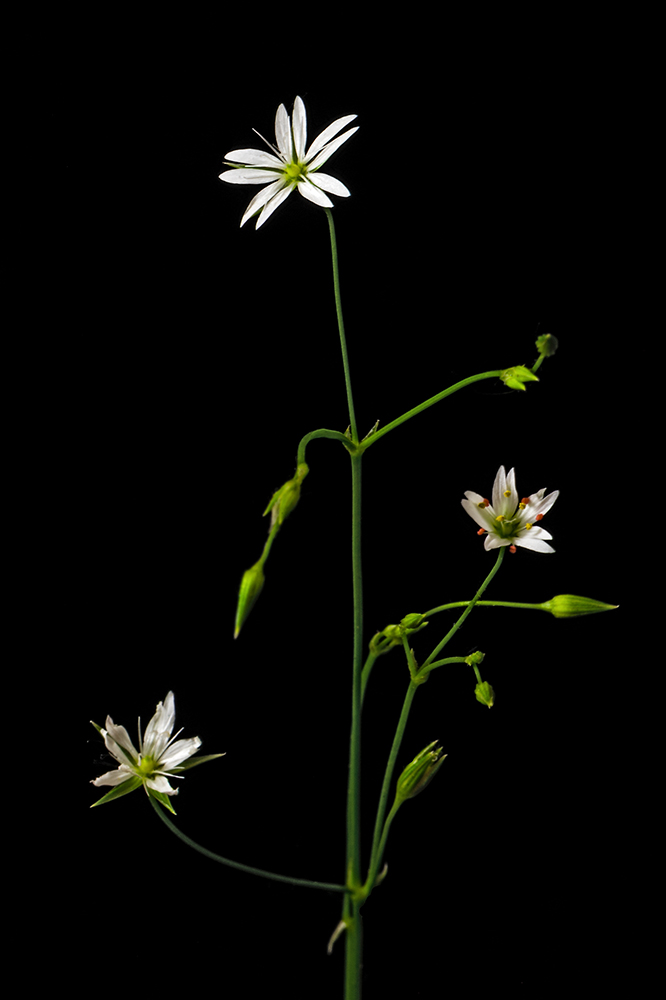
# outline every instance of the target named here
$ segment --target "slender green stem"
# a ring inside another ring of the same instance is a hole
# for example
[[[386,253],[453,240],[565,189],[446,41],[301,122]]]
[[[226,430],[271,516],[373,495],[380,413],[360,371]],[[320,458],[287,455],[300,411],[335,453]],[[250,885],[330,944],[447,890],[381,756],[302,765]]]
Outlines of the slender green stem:
[[[387,802],[390,792],[393,773],[409,715],[413,699],[417,689],[420,685],[410,681],[406,694],[387,763],[378,806],[374,830],[370,864],[367,878],[364,887],[364,893],[368,894],[374,885],[380,868],[386,838],[382,836]]]
[[[468,603],[463,613],[444,638],[421,666],[421,670],[434,661],[437,655],[446,645],[452,637],[462,625],[497,572],[502,562],[506,547],[502,546],[498,550],[497,558],[492,569],[480,587],[473,600]]]
[[[362,670],[361,679],[361,706],[363,703],[366,689],[373,666],[379,654],[371,652],[368,656]]]
[[[540,610],[550,612],[550,609],[541,604],[503,601],[476,601],[475,606],[482,607],[486,606],[505,607]],[[439,612],[461,607],[466,607],[473,602],[467,601],[460,601],[439,606],[429,610],[425,613],[426,617]]]
[[[344,434],[338,431],[321,428],[306,434],[301,440],[298,447],[297,464],[301,464],[306,461],[305,456],[307,444],[312,440],[318,438],[328,438],[340,441],[348,448],[354,448],[351,440]]]
[[[361,981],[362,971],[362,922],[361,909],[362,903],[347,894],[345,897],[346,921],[345,974],[345,1000],[361,1000],[362,985]]]
[[[361,885],[360,840],[360,771],[361,749],[361,691],[363,619],[362,569],[361,562],[361,454],[353,454],[351,458],[352,468],[352,571],[353,593],[353,658],[352,713],[347,811],[347,885],[355,890]]]
[[[499,378],[502,370],[495,370],[471,376],[451,386],[415,407],[394,420],[365,440],[361,446],[364,451],[393,429],[441,400],[472,383],[490,378]]]
[[[334,221],[330,209],[325,209],[328,221],[331,245],[335,302],[340,338],[348,404],[350,424],[353,442],[358,443],[358,435],[353,400],[347,348],[345,335],[340,292],[337,246]]]
[[[347,887],[342,885],[317,882],[278,874],[239,863],[219,855],[198,844],[178,829],[175,825],[167,816],[163,809],[150,795],[150,802],[160,818],[171,831],[182,841],[191,848],[214,861],[250,874],[303,887],[314,888],[328,891],[347,892]]]

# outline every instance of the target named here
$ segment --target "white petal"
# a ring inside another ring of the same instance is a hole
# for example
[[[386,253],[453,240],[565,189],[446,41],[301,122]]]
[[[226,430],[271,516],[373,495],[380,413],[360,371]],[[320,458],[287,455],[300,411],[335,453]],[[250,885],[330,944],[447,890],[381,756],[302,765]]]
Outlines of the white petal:
[[[484,545],[485,550],[489,550],[513,544],[513,539],[502,538],[494,534],[488,533],[485,538]]]
[[[531,550],[544,553],[551,553],[555,551],[551,546],[541,539],[533,536],[529,531],[526,535],[514,538],[513,543],[517,546],[524,547]]]
[[[170,795],[178,794],[178,790],[172,788],[165,776],[154,774],[147,779],[146,783],[148,787],[165,794]]]
[[[357,126],[331,142],[327,145],[311,160],[306,157],[308,163],[311,170],[316,170],[325,163],[332,154],[358,130]]]
[[[328,174],[316,172],[309,179],[318,187],[332,194],[343,197],[349,197],[351,193],[344,184],[337,179]]]
[[[253,165],[270,166],[280,168],[284,166],[283,161],[273,154],[265,151],[251,148],[234,150],[226,154],[224,159],[235,163],[239,163],[245,165]]]
[[[304,158],[307,129],[307,123],[305,106],[301,98],[297,96],[294,103],[293,112],[293,134],[296,158],[301,162]]]
[[[169,741],[175,720],[175,701],[173,692],[169,691],[164,703],[159,702],[154,715],[146,728],[143,741],[143,754],[158,759]]]
[[[106,773],[100,776],[91,782],[96,786],[110,785],[115,786],[128,780],[134,776],[134,772],[127,766],[123,764],[117,769]]]
[[[106,729],[102,731],[107,748],[116,760],[123,765],[128,763],[127,756],[118,748],[122,747],[126,749],[134,762],[138,761],[139,756],[126,730],[123,726],[116,726],[110,716],[107,716],[106,723]]]
[[[266,205],[258,218],[255,229],[260,228],[272,214],[286,199],[291,193],[294,188],[290,185],[282,186]]]
[[[263,190],[257,193],[250,201],[242,218],[240,225],[242,227],[248,219],[263,208],[276,194],[284,185],[284,181],[281,179],[276,181]]]
[[[319,134],[308,149],[306,157],[308,161],[325,146],[327,142],[331,139],[347,124],[356,118],[358,115],[348,115],[336,120]],[[357,127],[348,133],[348,136],[358,129]]]
[[[284,104],[281,104],[277,110],[275,124],[276,142],[280,151],[285,157],[287,161],[291,162],[293,158],[292,137],[289,118],[286,111]]]
[[[501,503],[504,499],[503,494],[506,487],[506,475],[504,466],[501,466],[497,472],[492,491],[492,506],[499,511],[501,511]]]
[[[196,752],[201,745],[201,740],[197,737],[179,740],[175,742],[164,751],[158,762],[158,768],[161,770],[168,770],[176,766]]]
[[[479,503],[483,502],[485,498],[478,494],[472,491],[465,491],[465,497],[470,501],[478,505]]]
[[[466,512],[475,520],[478,525],[486,530],[491,530],[493,527],[493,517],[487,512],[490,508],[482,508],[468,500],[462,500],[461,503]]]
[[[312,183],[305,180],[299,180],[297,187],[301,195],[321,207],[333,207],[331,200],[318,188]]]
[[[264,184],[269,183],[280,175],[275,171],[267,169],[240,168],[227,171],[219,175],[219,179],[229,183],[242,184]]]

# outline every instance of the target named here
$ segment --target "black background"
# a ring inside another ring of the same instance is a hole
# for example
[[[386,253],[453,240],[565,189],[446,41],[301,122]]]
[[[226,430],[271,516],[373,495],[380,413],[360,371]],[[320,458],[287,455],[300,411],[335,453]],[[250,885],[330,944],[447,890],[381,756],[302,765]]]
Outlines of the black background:
[[[563,622],[532,612],[478,609],[449,647],[462,656],[479,646],[487,654],[482,671],[497,693],[491,712],[476,702],[469,668],[443,668],[418,692],[401,752],[402,766],[429,741],[439,739],[449,756],[434,784],[395,819],[385,858],[390,874],[365,906],[365,990],[370,999],[390,985],[397,995],[439,997],[441,989],[483,990],[493,984],[524,991],[592,967],[589,950],[603,940],[631,874],[612,874],[616,802],[608,767],[639,696],[629,687],[621,706],[607,694],[626,661],[621,649],[627,595],[622,592],[622,546],[609,544],[609,497],[630,493],[621,443],[626,432],[627,404],[618,383],[616,340],[623,326],[617,259],[624,253],[622,208],[613,203],[617,115],[623,116],[622,73],[603,86],[572,41],[567,48],[567,87],[559,59],[541,43],[495,55],[468,42],[421,55],[396,39],[371,59],[360,44],[341,41],[335,58],[316,49],[297,59],[291,46],[264,46],[243,56],[229,36],[216,56],[203,42],[207,25],[169,46],[150,33],[126,33],[111,55],[92,41],[63,65],[47,121],[58,156],[59,193],[52,231],[68,233],[50,294],[69,322],[51,358],[59,371],[53,434],[77,629],[63,622],[77,702],[81,781],[109,768],[102,740],[86,724],[109,714],[132,733],[173,688],[177,702],[177,726],[227,756],[192,772],[175,801],[178,825],[195,840],[235,860],[289,875],[339,883],[343,878],[351,648],[350,473],[345,450],[332,441],[313,441],[300,505],[277,539],[266,567],[266,588],[238,640],[233,640],[236,594],[241,574],[260,555],[268,526],[260,516],[273,490],[293,474],[298,440],[316,426],[344,430],[348,423],[324,213],[294,193],[259,232],[237,226],[255,187],[233,187],[219,182],[225,152],[260,144],[251,127],[273,140],[275,109],[300,93],[307,108],[310,140],[336,117],[357,112],[359,132],[326,164],[351,189],[351,199],[335,199],[341,284],[359,431],[384,423],[461,378],[518,363],[532,365],[535,341],[545,331],[558,336],[560,349],[523,393],[488,380],[460,392],[378,441],[364,459],[365,638],[409,612],[471,597],[493,561],[459,503],[466,489],[488,494],[499,465],[516,466],[519,492],[561,490],[547,519],[555,555],[509,554],[487,597],[538,602],[568,591],[623,605],[622,612]],[[166,976],[205,995],[262,996],[289,984],[290,997],[339,997],[344,947],[328,958],[325,943],[340,917],[335,896],[244,876],[193,854],[156,821],[142,791],[92,812],[90,787],[76,833],[88,899],[80,906],[86,951],[109,969],[125,953],[141,955],[136,990]],[[363,854],[366,858],[382,773],[408,679],[399,651],[377,661],[364,712]],[[424,659],[453,619],[436,615],[413,645]],[[613,759],[614,779],[633,795],[621,760]]]

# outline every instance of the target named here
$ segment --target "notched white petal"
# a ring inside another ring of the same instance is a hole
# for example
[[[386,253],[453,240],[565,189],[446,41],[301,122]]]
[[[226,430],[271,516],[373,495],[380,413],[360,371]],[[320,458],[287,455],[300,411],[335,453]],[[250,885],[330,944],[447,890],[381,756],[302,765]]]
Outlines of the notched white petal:
[[[358,116],[353,114],[337,119],[317,136],[310,146],[306,155],[306,159],[309,160],[314,156],[346,125]],[[347,138],[359,128],[356,127],[347,133]]]
[[[310,179],[316,186],[334,195],[342,197],[348,197],[352,194],[342,182],[328,174],[317,172],[311,174]]]
[[[317,187],[312,183],[305,180],[300,180],[297,186],[300,193],[307,199],[321,207],[333,207],[333,202]]]
[[[225,155],[225,160],[244,165],[257,165],[270,166],[278,168],[282,168],[284,164],[278,157],[271,153],[265,151],[252,148],[233,150]]]
[[[358,130],[358,127],[355,127],[325,146],[311,161],[308,159],[309,170],[316,170],[327,161],[332,154]]]
[[[272,182],[279,174],[269,169],[245,168],[241,168],[229,170],[219,175],[219,179],[228,183],[239,184],[264,184]]]

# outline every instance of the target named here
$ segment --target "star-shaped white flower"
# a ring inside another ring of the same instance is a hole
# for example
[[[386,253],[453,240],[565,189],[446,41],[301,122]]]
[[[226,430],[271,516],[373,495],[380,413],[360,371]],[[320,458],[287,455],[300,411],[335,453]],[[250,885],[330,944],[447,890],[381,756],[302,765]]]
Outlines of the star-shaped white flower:
[[[351,196],[349,190],[340,181],[328,174],[320,172],[320,168],[326,161],[359,127],[353,128],[334,139],[337,133],[358,116],[348,115],[336,120],[317,137],[306,151],[306,111],[301,97],[296,97],[293,109],[293,125],[282,103],[277,110],[275,124],[276,146],[263,139],[273,152],[254,149],[236,149],[226,154],[225,159],[238,166],[219,175],[227,183],[268,185],[251,200],[241,220],[241,227],[253,215],[260,212],[255,229],[259,228],[295,188],[307,199],[322,207],[330,208],[334,205],[324,192],[345,197]]]
[[[511,469],[507,476],[502,465],[496,476],[492,493],[492,504],[485,498],[471,491],[466,491],[462,504],[467,513],[480,525],[479,535],[486,534],[484,546],[487,550],[509,545],[512,552],[518,546],[546,553],[556,551],[544,540],[552,538],[551,534],[537,525],[559,496],[559,490],[545,496],[545,488],[520,500],[515,485],[515,470]]]
[[[119,764],[118,768],[102,775],[91,782],[94,786],[112,785],[114,789],[92,805],[97,805],[130,792],[143,785],[147,793],[157,799],[173,811],[166,796],[175,796],[179,792],[169,784],[168,777],[180,777],[180,772],[195,765],[224,755],[218,753],[184,763],[201,747],[201,740],[197,737],[175,740],[182,730],[171,736],[175,720],[175,696],[170,690],[164,703],[159,702],[142,738],[139,718],[139,740],[140,752],[136,750],[125,728],[114,723],[109,715],[106,720],[106,729],[92,723],[104,738],[106,747]]]

